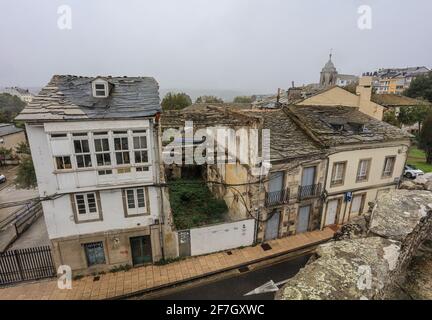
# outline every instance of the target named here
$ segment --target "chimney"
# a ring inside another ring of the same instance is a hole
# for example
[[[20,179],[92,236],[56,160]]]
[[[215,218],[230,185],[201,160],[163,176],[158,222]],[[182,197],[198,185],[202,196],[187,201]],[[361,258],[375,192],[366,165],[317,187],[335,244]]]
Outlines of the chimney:
[[[295,87],[294,82],[293,80],[292,82],[292,88],[294,88]]]
[[[280,93],[281,89],[279,87],[277,93],[277,98],[276,103],[279,104],[280,98]]]
[[[356,88],[356,93],[359,97],[359,103],[358,101],[359,110],[367,114],[371,113],[369,112],[368,112],[371,106],[372,84],[372,77],[370,76],[364,76],[359,79],[359,83],[357,87]]]

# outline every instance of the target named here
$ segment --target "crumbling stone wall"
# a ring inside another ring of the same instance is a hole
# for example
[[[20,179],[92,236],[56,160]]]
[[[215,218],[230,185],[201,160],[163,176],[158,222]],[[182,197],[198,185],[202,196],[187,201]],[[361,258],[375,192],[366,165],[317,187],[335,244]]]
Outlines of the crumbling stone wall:
[[[366,215],[358,217],[342,228],[333,241],[319,246],[315,257],[277,293],[276,298],[285,300],[298,299],[384,299],[393,297],[394,289],[402,283],[406,274],[406,269],[419,247],[430,235],[432,231],[432,193],[428,191],[395,190],[385,194],[373,205],[373,209]]]

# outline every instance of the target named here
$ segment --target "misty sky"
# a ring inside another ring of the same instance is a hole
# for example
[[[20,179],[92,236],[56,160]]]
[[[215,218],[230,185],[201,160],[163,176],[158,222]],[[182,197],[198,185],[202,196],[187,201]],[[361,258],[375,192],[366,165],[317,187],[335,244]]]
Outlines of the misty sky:
[[[298,1],[276,0],[139,0],[81,0],[0,0],[0,86],[44,86],[53,74],[98,75],[138,75],[155,77],[162,88],[229,89],[253,93],[274,92],[277,87],[287,88],[294,80],[298,85],[318,81],[320,70],[328,58],[329,49],[333,48],[333,60],[340,73],[357,74],[383,67],[425,66],[432,67],[432,0],[304,0]],[[57,7],[66,3],[72,8],[72,30],[60,30],[57,26]],[[372,30],[360,30],[357,26],[357,8],[365,3],[372,7]]]

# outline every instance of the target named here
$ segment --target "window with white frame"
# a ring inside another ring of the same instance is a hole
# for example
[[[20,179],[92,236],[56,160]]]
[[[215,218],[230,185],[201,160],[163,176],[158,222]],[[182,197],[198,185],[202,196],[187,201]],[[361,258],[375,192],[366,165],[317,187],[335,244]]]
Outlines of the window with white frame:
[[[385,160],[383,172],[382,176],[385,177],[391,177],[393,174],[394,166],[396,159],[396,157],[394,156],[388,156],[390,157],[386,157]]]
[[[359,165],[358,168],[356,181],[359,182],[363,182],[368,180],[369,171],[370,167],[371,161],[370,159],[363,159],[359,161]]]
[[[98,167],[106,166],[110,166],[111,164],[111,158],[109,142],[108,133],[106,132],[99,132],[93,134],[94,136],[94,145],[95,149],[96,161]]]
[[[143,188],[136,188],[132,189],[124,189],[125,199],[124,198],[125,203],[127,212],[126,213],[127,216],[141,215],[147,213],[146,194],[146,190]]]
[[[97,80],[92,83],[93,96],[99,98],[104,98],[108,97],[109,90],[108,83],[109,82],[101,80]]]
[[[337,162],[333,164],[333,169],[331,179],[331,186],[343,185],[344,183],[345,174],[346,162]]]
[[[75,200],[76,217],[77,221],[95,220],[100,218],[100,208],[98,208],[96,192],[91,192],[89,193],[74,194]]]
[[[71,161],[70,156],[57,156],[56,158],[55,156],[56,169],[59,170],[65,170],[72,169]]]
[[[149,162],[148,155],[147,132],[146,130],[145,130],[137,130],[133,131],[133,142],[134,160],[136,164],[140,164],[147,163]]]
[[[121,165],[130,164],[130,159],[129,144],[127,131],[115,131],[114,134],[114,148],[116,161],[117,165]]]
[[[77,168],[85,168],[92,167],[91,155],[89,146],[89,142],[88,137],[86,133],[82,134],[73,134],[73,140],[74,150],[77,166]]]

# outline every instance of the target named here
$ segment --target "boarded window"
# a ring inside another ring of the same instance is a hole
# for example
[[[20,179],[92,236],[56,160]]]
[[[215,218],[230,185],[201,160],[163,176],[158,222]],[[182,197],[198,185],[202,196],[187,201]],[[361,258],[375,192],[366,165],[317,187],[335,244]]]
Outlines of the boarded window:
[[[90,243],[84,244],[84,248],[87,260],[88,266],[98,265],[100,264],[104,264],[106,263],[103,242],[92,242],[94,243]]]

